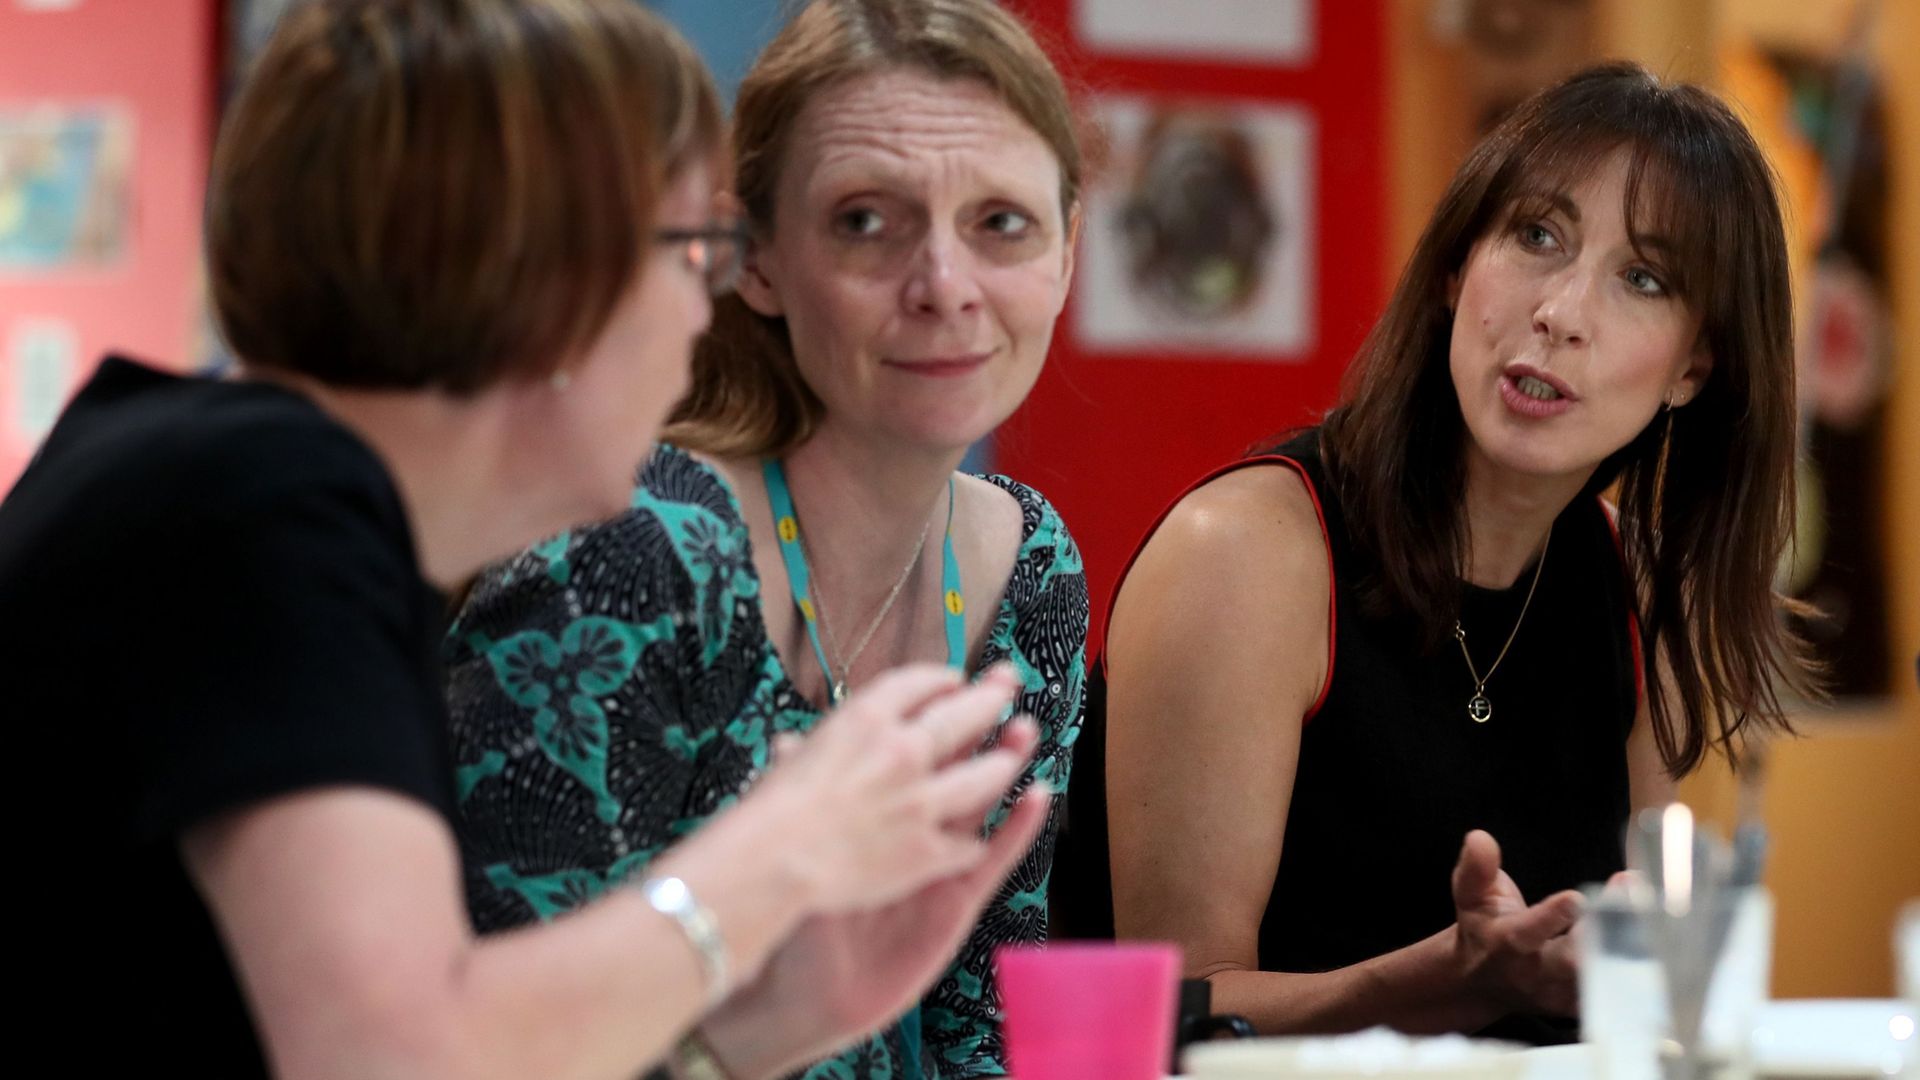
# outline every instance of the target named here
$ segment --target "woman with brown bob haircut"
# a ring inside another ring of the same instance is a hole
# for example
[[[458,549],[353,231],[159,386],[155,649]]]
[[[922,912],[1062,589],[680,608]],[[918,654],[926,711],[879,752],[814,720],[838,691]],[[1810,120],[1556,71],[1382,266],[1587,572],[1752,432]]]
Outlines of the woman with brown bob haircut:
[[[1069,282],[1081,162],[1061,79],[1024,27],[990,0],[817,0],[799,11],[744,78],[735,109],[736,191],[753,244],[737,294],[718,303],[713,331],[697,349],[692,386],[619,519],[558,537],[483,577],[463,610],[450,667],[456,756],[463,763],[513,763],[478,780],[462,803],[474,919],[483,929],[516,925],[564,911],[579,897],[567,885],[640,861],[732,800],[766,764],[775,738],[810,731],[829,707],[897,663],[928,660],[970,674],[1004,665],[1019,683],[1018,708],[1038,719],[1042,735],[1025,780],[1061,789],[1080,712],[1087,602],[1078,552],[1050,503],[1024,484],[956,472],[965,452],[1017,407],[1039,374]],[[1045,940],[1051,829],[1020,864],[926,999],[886,1031],[819,1065],[819,1076],[996,1076],[1003,1072],[991,964],[994,945]],[[530,687],[568,670],[559,653],[528,657],[527,639],[569,641],[579,626],[607,616],[659,628],[601,666],[603,713],[586,718],[581,747],[517,751],[543,736]],[[998,832],[1010,802],[971,823]]]
[[[1734,760],[1746,738],[1786,727],[1778,688],[1808,689],[1808,665],[1781,625],[1770,583],[1792,521],[1795,403],[1786,248],[1771,173],[1747,130],[1714,96],[1619,63],[1590,69],[1528,100],[1481,142],[1452,181],[1325,423],[1207,476],[1174,505],[1139,551],[1115,599],[1105,670],[1093,680],[1084,773],[1104,774],[1104,793],[1082,786],[1071,809],[1078,929],[1180,941],[1190,976],[1210,978],[1219,1008],[1248,1016],[1262,1032],[1350,1030],[1381,1022],[1412,1031],[1492,1029],[1536,1042],[1565,1038],[1577,1006],[1570,928],[1579,913],[1577,887],[1619,871],[1629,810],[1663,802],[1711,748]],[[1618,522],[1600,494],[1617,484]]]
[[[108,1033],[76,1050],[89,1073],[130,1076],[185,1061],[209,1075],[370,1078],[635,1076],[706,1014],[705,1037],[681,1042],[680,1066],[707,1069],[716,1054],[737,1077],[776,1076],[898,1015],[936,974],[1048,814],[1044,796],[1023,802],[991,842],[973,824],[1004,798],[1037,738],[1029,720],[1003,726],[999,750],[956,762],[1002,719],[1015,687],[1003,676],[969,687],[931,664],[877,678],[771,770],[754,793],[619,888],[630,862],[589,883],[603,897],[557,925],[478,941],[460,899],[455,804],[486,770],[451,767],[438,663],[446,589],[566,522],[615,513],[685,374],[732,254],[709,218],[722,155],[715,90],[686,43],[630,0],[316,0],[290,10],[227,116],[213,163],[206,228],[215,304],[242,365],[234,380],[187,379],[112,358],[80,393],[0,510],[0,658],[26,753],[88,786],[33,829],[21,859],[65,894],[35,913],[36,931],[59,943],[26,961],[49,1031],[81,1021]],[[641,640],[650,628],[606,617],[559,641],[522,641],[526,654],[563,656],[576,683],[539,701],[540,744],[578,742],[600,662]]]

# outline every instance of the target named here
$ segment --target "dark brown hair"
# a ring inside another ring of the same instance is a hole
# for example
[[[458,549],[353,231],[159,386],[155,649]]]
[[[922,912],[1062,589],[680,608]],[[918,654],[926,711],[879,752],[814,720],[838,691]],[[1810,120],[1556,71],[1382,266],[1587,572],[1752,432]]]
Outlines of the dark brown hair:
[[[774,37],[743,81],[735,104],[733,135],[736,190],[755,238],[772,235],[776,191],[792,133],[805,106],[823,92],[860,77],[901,69],[982,82],[1050,146],[1061,168],[1061,208],[1071,208],[1079,196],[1083,166],[1072,106],[1059,74],[1025,25],[992,0],[812,0]],[[778,455],[807,439],[823,407],[799,375],[785,320],[758,315],[737,295],[717,301],[711,328],[695,349],[691,389],[670,418],[665,439],[721,455]]]
[[[208,199],[207,246],[213,300],[227,341],[247,363],[350,387],[475,392],[505,377],[540,377],[573,360],[598,337],[617,302],[635,284],[651,244],[656,203],[671,177],[724,151],[720,106],[709,76],[687,44],[661,20],[630,0],[331,0],[297,6],[284,17],[226,117],[215,154]]]
[[[1796,406],[1787,248],[1773,176],[1750,132],[1719,99],[1696,86],[1664,84],[1636,65],[1615,62],[1585,70],[1527,100],[1480,143],[1457,173],[1416,246],[1389,304],[1349,370],[1342,400],[1321,428],[1331,477],[1372,568],[1364,586],[1371,607],[1408,613],[1435,643],[1454,620],[1467,553],[1462,506],[1467,432],[1450,374],[1448,279],[1462,270],[1472,246],[1549,192],[1568,189],[1617,150],[1629,153],[1626,205],[1630,236],[1663,235],[1675,249],[1661,260],[1680,298],[1700,317],[1702,341],[1715,363],[1695,401],[1660,416],[1601,464],[1587,487],[1590,495],[1618,483],[1620,537],[1639,615],[1645,664],[1649,695],[1655,736],[1667,770],[1677,776],[1696,769],[1711,746],[1735,760],[1750,729],[1788,729],[1781,691],[1813,694],[1813,666],[1779,618],[1784,602],[1770,584],[1793,522]]]

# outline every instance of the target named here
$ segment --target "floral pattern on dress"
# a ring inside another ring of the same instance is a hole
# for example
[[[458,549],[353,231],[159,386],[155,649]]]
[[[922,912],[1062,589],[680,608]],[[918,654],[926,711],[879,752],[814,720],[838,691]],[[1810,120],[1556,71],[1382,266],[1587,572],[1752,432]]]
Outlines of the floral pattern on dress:
[[[603,894],[738,797],[767,762],[774,733],[808,731],[821,715],[791,682],[767,636],[748,529],[733,493],[717,473],[683,451],[663,445],[641,471],[629,512],[601,525],[573,530],[487,572],[471,590],[446,649],[467,898],[475,924],[483,933],[555,917]],[[1042,731],[1027,777],[1064,791],[1081,716],[1088,604],[1081,555],[1054,508],[1035,491],[1003,477],[988,477],[1020,504],[1022,541],[981,658],[982,667],[1007,659],[1022,682],[1016,709],[1034,716]],[[899,1023],[803,1071],[803,1080],[893,1080],[906,1077],[951,1078],[1004,1074],[991,955],[1000,943],[1045,941],[1046,897],[1060,802],[1039,839],[1002,887],[947,971],[921,1000],[919,1069],[903,1068],[908,1042]],[[1009,798],[991,812],[984,829],[997,828],[1013,807]]]

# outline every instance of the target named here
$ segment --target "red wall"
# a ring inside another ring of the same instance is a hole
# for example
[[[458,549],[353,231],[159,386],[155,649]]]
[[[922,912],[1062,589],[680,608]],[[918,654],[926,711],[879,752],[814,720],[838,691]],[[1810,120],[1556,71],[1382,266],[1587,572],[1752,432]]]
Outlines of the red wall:
[[[997,435],[995,468],[1038,488],[1057,504],[1084,551],[1094,607],[1093,642],[1097,646],[1112,586],[1139,536],[1166,502],[1190,480],[1269,434],[1315,420],[1334,400],[1340,375],[1384,300],[1386,241],[1386,14],[1383,0],[1321,0],[1314,4],[1316,52],[1306,67],[1271,67],[1092,55],[1073,38],[1071,0],[1017,0],[1012,4],[1052,41],[1069,74],[1093,91],[1282,102],[1311,108],[1317,125],[1315,345],[1306,357],[1269,362],[1238,357],[1084,354],[1074,339],[1072,311],[1062,318],[1049,365],[1028,402]],[[1169,18],[1178,18],[1179,4],[1168,3]]]
[[[105,350],[126,350],[157,362],[184,367],[194,358],[200,291],[197,276],[202,201],[214,110],[217,33],[214,0],[82,0],[65,10],[31,11],[12,0],[0,0],[0,111],[15,113],[26,107],[119,104],[133,114],[132,208],[124,257],[112,265],[80,272],[0,272],[0,492],[8,488],[34,447],[15,427],[16,407],[7,346],[16,319],[51,317],[71,322],[79,339],[75,387]]]

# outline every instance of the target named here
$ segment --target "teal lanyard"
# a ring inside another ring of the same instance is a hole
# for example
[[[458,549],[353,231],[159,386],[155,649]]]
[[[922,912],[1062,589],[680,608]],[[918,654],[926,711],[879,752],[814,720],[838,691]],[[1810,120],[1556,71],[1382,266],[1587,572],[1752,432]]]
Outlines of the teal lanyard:
[[[838,703],[834,691],[839,684],[826,655],[818,623],[818,611],[811,598],[810,572],[790,491],[781,462],[770,458],[764,462],[763,472],[794,604],[801,616],[813,651],[829,686],[830,705]],[[948,665],[964,671],[966,658],[965,601],[952,537],[953,482],[950,478],[948,518],[943,544],[943,567],[942,586]]]
[[[781,462],[770,458],[764,462],[763,472],[794,604],[802,617],[812,649],[828,684],[830,705],[839,704],[835,688],[840,685],[827,658],[818,624],[818,611],[811,599],[810,572],[790,491]],[[943,573],[942,586],[948,666],[964,671],[966,655],[964,619],[965,603],[952,535],[954,484],[950,478],[948,516],[943,545]],[[921,1047],[923,1038],[920,1008],[909,1009],[899,1020],[904,1080],[922,1080]]]

